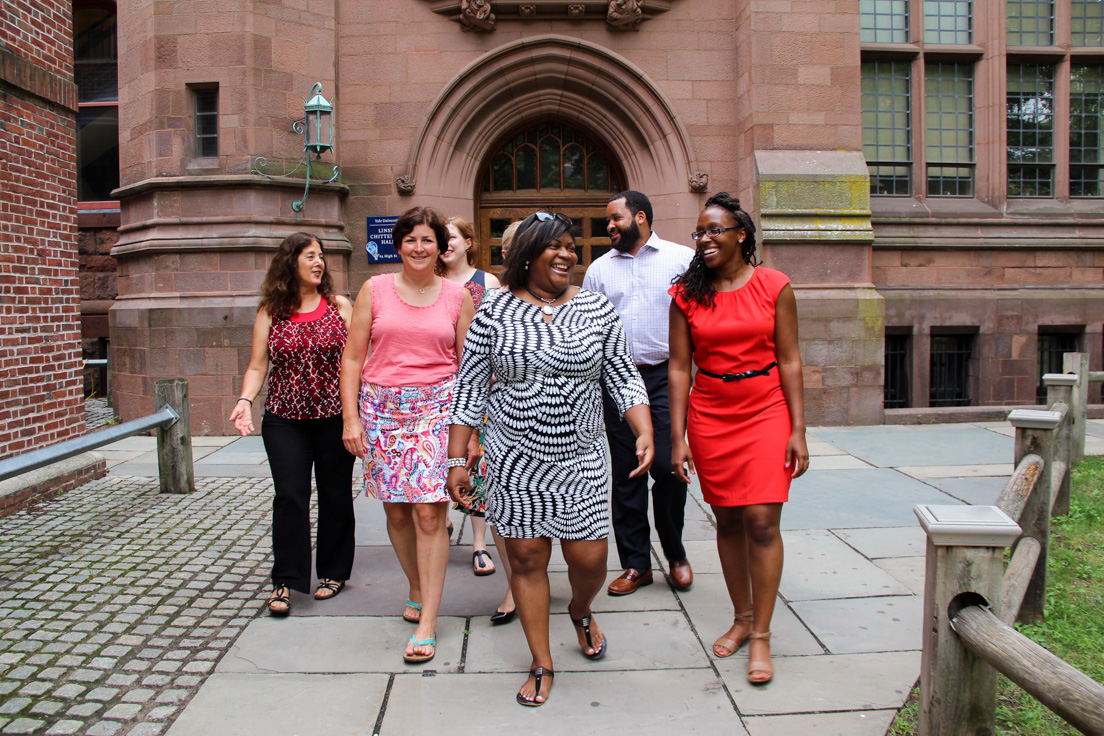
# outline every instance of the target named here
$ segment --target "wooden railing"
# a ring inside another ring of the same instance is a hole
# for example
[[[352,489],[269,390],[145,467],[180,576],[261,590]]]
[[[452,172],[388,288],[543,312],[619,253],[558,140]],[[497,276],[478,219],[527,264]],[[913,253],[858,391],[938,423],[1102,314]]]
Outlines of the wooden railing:
[[[1013,623],[1042,621],[1045,612],[1047,563],[1051,515],[1066,515],[1070,507],[1070,470],[1084,455],[1086,407],[1089,382],[1104,380],[1104,373],[1087,371],[1087,354],[1066,353],[1063,366],[1067,373],[1043,376],[1048,390],[1048,410],[1014,410],[1008,417],[1015,429],[1015,471],[994,506],[918,506],[914,509],[928,537],[927,546],[919,726],[919,736],[951,736],[994,733],[996,705],[996,672],[1002,673],[1083,733],[1104,735],[1104,686],[1011,628]],[[1005,570],[1003,549],[1014,543],[1014,551]]]

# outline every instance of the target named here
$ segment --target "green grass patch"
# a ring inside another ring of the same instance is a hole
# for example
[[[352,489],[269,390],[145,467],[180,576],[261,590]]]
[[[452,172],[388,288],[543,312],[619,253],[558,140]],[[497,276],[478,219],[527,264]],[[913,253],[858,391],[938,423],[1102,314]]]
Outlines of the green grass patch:
[[[1069,515],[1052,519],[1045,623],[1033,625],[1016,625],[1019,631],[1099,682],[1104,682],[1104,586],[1099,581],[1104,580],[1104,457],[1088,457],[1074,469],[1071,481],[1071,509]],[[997,736],[1065,736],[1079,733],[1004,676],[998,676],[996,726]],[[917,733],[918,693],[915,689],[887,732],[891,736],[913,736]]]

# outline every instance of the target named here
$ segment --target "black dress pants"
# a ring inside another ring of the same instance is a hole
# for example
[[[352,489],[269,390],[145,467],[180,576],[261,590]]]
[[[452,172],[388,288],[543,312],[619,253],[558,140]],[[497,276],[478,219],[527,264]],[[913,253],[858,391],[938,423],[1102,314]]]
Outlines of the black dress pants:
[[[308,593],[311,581],[311,552],[310,519],[311,471],[313,466],[318,495],[317,547],[316,570],[318,578],[348,580],[351,574],[355,545],[355,521],[352,499],[352,471],[356,458],[345,450],[342,440],[343,421],[340,415],[321,419],[301,420],[285,419],[266,412],[262,421],[262,436],[271,469],[275,491],[273,505],[272,540],[274,562],[272,572],[273,586],[286,585],[296,591]]]
[[[622,420],[609,393],[603,389],[604,416],[611,457],[612,479],[611,518],[622,569],[632,568],[642,572],[652,569],[650,553],[650,528],[648,516],[648,475],[628,478],[629,473],[637,466],[636,439],[628,423]],[[653,482],[651,490],[653,512],[657,533],[665,556],[670,560],[677,560],[687,556],[682,541],[687,485],[678,480],[672,471],[668,387],[668,363],[640,368],[649,397],[656,452],[650,472]]]

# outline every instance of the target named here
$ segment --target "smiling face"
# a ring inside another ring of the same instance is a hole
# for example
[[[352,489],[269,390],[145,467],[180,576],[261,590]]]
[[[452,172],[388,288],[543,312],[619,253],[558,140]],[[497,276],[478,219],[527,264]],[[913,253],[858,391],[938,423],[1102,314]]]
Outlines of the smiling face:
[[[646,217],[642,210],[633,216],[624,197],[608,202],[606,210],[607,230],[614,248],[622,252],[631,251],[638,243],[641,237],[640,224],[646,221]]]
[[[531,263],[528,271],[529,277],[528,289],[549,297],[560,294],[568,288],[578,257],[574,238],[570,232],[564,232],[548,244]]]
[[[746,236],[745,229],[736,227],[737,229],[728,230],[715,237],[709,236],[707,232],[697,242],[697,249],[702,255],[706,266],[711,269],[718,269],[736,266],[743,262],[742,243]],[[697,230],[702,233],[712,228],[731,228],[739,225],[734,215],[722,207],[713,206],[702,210],[697,223]]]
[[[297,259],[297,275],[302,286],[312,286],[317,289],[321,285],[323,276],[325,272],[325,263],[321,246],[316,240],[311,242],[301,250]]]
[[[441,258],[449,268],[457,267],[467,262],[467,252],[472,246],[472,241],[463,237],[455,225],[450,223],[447,227],[449,234],[449,238],[446,250],[442,253]]]
[[[415,274],[433,273],[439,253],[437,238],[432,228],[428,225],[418,224],[406,235],[402,238],[399,249],[399,253],[403,261],[404,271]]]

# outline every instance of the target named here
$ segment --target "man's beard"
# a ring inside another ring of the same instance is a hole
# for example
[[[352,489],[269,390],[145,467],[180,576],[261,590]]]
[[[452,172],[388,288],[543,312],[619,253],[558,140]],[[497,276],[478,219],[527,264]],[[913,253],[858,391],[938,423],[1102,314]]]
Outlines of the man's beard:
[[[628,229],[615,228],[620,234],[619,240],[610,242],[614,248],[621,252],[627,252],[633,249],[640,238],[640,232],[638,224],[634,220]]]

